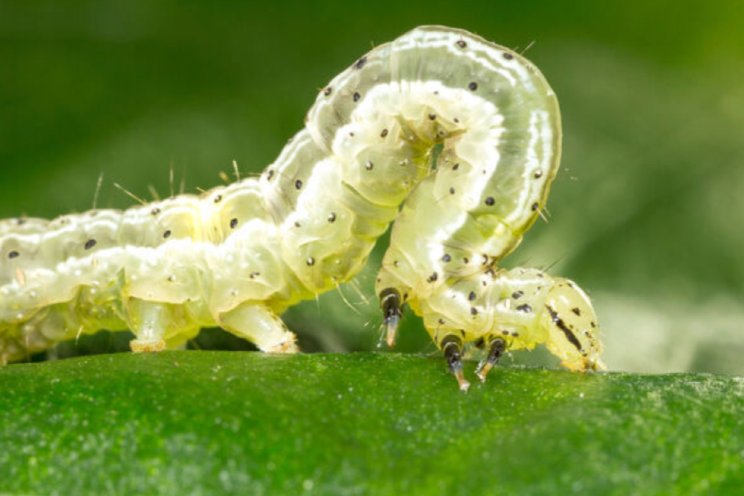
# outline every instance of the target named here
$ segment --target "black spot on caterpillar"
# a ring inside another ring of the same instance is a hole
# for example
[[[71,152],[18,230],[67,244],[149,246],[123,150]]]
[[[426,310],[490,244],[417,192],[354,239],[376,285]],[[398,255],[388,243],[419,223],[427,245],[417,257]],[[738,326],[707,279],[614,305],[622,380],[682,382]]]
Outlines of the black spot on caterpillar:
[[[602,367],[594,313],[586,296],[574,285],[529,269],[499,270],[494,265],[514,249],[539,214],[559,165],[561,130],[557,99],[542,75],[524,58],[467,32],[438,26],[423,26],[372,50],[323,87],[308,114],[305,128],[298,132],[260,178],[245,179],[198,196],[184,195],[122,211],[102,210],[51,220],[0,221],[0,309],[0,361],[16,360],[83,332],[130,328],[136,337],[131,344],[134,351],[158,350],[184,342],[206,326],[217,325],[256,344],[262,351],[296,352],[295,337],[277,317],[291,304],[329,290],[359,273],[375,240],[395,220],[391,241],[378,277],[377,293],[383,296],[388,342],[393,344],[403,302],[422,315],[435,343],[446,343],[449,363],[463,388],[460,347],[479,342],[497,358],[505,350],[544,344],[573,371]],[[519,307],[510,306],[509,294],[521,299]],[[476,255],[482,255],[484,263],[468,263]],[[507,338],[500,338],[504,327],[513,329]]]

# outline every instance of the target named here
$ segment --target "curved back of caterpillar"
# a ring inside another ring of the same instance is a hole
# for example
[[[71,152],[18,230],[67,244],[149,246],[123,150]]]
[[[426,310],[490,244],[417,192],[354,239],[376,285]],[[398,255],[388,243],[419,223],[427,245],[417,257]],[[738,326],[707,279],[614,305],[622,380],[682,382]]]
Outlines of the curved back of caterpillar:
[[[479,341],[498,351],[544,343],[572,369],[597,367],[600,348],[593,328],[576,333],[566,302],[577,302],[587,321],[595,323],[590,304],[579,290],[534,271],[496,272],[495,264],[515,248],[541,211],[559,164],[561,132],[557,99],[539,71],[520,55],[461,30],[432,26],[416,29],[358,59],[320,91],[303,128],[258,179],[248,179],[195,196],[185,195],[123,211],[97,210],[52,220],[20,219],[0,222],[0,359],[13,360],[79,333],[130,327],[136,333],[133,350],[159,349],[191,338],[202,326],[217,324],[269,351],[295,351],[294,337],[276,316],[289,306],[347,281],[360,270],[376,240],[394,219],[393,237],[377,281],[392,343],[403,302],[425,317],[425,324],[457,373],[461,345]],[[515,320],[505,296],[528,284],[536,290],[523,293]]]

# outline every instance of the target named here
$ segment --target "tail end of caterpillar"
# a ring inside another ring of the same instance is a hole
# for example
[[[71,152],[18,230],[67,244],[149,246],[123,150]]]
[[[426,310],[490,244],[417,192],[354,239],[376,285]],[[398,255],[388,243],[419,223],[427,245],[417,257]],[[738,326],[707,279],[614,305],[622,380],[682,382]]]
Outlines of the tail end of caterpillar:
[[[388,347],[393,347],[396,341],[398,328],[402,314],[401,307],[401,300],[399,291],[394,288],[386,288],[380,292],[379,296],[384,317],[384,325],[386,332],[386,340]]]

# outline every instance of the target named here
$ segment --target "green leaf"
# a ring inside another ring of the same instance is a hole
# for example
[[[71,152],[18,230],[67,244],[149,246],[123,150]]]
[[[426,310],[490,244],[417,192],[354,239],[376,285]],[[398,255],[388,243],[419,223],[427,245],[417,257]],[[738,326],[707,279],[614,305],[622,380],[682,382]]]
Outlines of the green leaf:
[[[441,359],[410,355],[368,353],[279,356],[248,352],[208,352],[186,351],[144,355],[126,354],[94,356],[44,363],[11,365],[0,370],[0,492],[79,494],[211,494],[229,492],[250,494],[565,494],[572,492],[588,494],[730,494],[744,487],[744,432],[741,421],[744,404],[743,379],[703,374],[638,375],[617,373],[583,375],[535,368],[497,368],[485,384],[475,384],[467,394],[460,393]]]

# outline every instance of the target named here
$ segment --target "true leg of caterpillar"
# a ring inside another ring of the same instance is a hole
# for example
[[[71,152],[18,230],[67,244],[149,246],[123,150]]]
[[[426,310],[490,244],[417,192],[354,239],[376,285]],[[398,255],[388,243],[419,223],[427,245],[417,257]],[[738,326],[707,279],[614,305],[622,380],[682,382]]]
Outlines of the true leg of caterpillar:
[[[479,364],[476,370],[476,374],[482,382],[485,382],[488,374],[491,369],[498,361],[504,352],[506,347],[505,341],[501,338],[496,338],[491,341],[488,354]]]
[[[299,351],[294,333],[288,330],[282,320],[269,308],[259,303],[251,302],[246,302],[220,316],[219,323],[223,328],[236,335],[252,342],[262,351],[280,353],[295,353]]]
[[[454,335],[447,335],[442,341],[441,347],[446,361],[450,370],[457,380],[459,387],[461,391],[467,391],[471,384],[464,378],[463,371],[463,367],[461,355],[462,353],[462,340]]]
[[[380,297],[381,307],[383,311],[384,319],[384,324],[386,331],[386,339],[388,347],[393,347],[395,343],[398,326],[402,315],[401,308],[400,294],[395,288],[387,288],[380,292]]]

